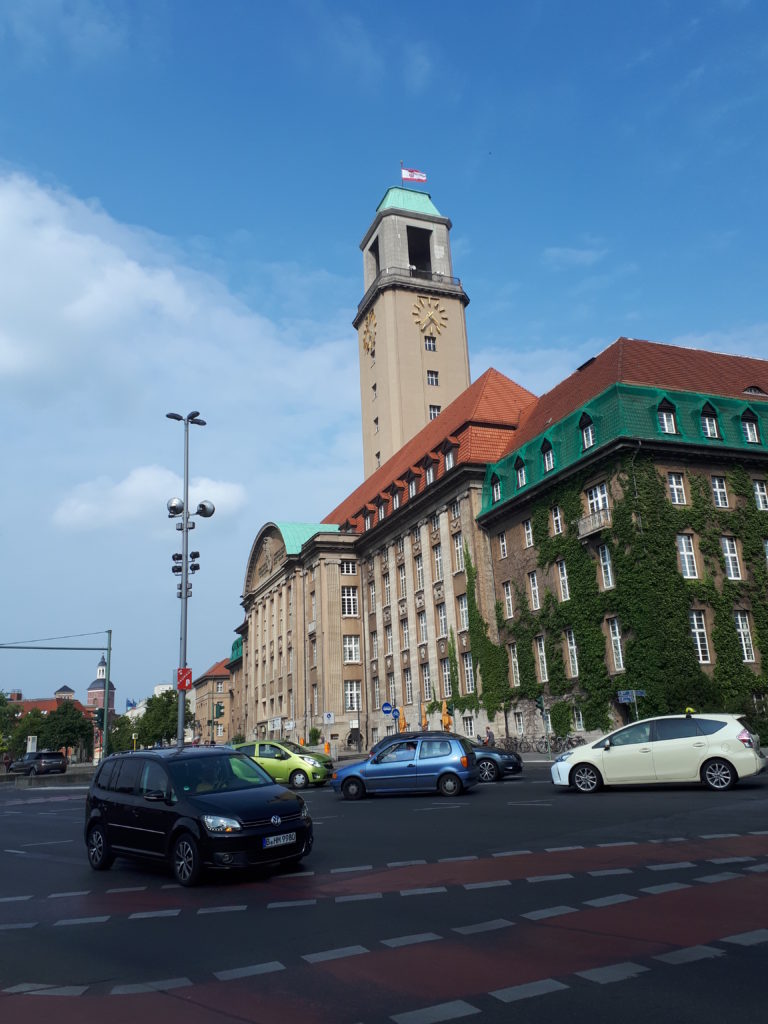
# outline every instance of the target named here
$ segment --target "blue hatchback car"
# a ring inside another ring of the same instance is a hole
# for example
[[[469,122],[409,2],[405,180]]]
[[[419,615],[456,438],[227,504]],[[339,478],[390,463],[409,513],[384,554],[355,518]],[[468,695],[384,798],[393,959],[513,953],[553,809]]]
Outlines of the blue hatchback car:
[[[437,792],[445,796],[455,796],[479,783],[480,777],[475,754],[468,740],[452,735],[443,736],[431,734],[423,737],[413,736],[406,739],[392,738],[392,742],[380,749],[368,759],[338,768],[332,775],[331,784],[335,791],[350,800],[360,799],[367,794],[396,793],[426,793]]]

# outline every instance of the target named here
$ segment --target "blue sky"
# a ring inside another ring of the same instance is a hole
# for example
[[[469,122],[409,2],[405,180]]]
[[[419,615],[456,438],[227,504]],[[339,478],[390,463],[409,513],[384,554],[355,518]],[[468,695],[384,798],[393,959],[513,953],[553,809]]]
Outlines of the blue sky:
[[[426,171],[433,202],[451,220],[454,267],[472,301],[467,311],[472,379],[492,365],[539,394],[621,335],[767,357],[768,6],[756,0],[487,2],[472,9],[457,2],[324,3],[179,0],[5,0],[0,10],[0,426],[5,502],[1,533],[0,643],[113,630],[112,672],[119,709],[170,679],[178,660],[179,607],[170,566],[177,539],[164,504],[181,490],[183,431],[164,414],[199,409],[209,425],[191,433],[192,499],[211,498],[218,512],[191,535],[202,559],[189,608],[189,661],[196,675],[230,652],[250,545],[265,520],[319,520],[362,480],[356,334],[350,324],[363,290],[359,244],[387,187],[399,183],[399,162]],[[0,688],[43,697],[67,683],[83,698],[100,653],[0,653]]]

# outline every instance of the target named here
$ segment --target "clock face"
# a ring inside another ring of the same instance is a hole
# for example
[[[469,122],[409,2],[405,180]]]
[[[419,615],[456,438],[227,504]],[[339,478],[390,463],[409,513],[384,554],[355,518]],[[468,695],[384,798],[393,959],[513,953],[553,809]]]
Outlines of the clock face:
[[[363,332],[362,335],[363,347],[367,353],[371,353],[375,349],[376,321],[375,312],[371,309],[364,320]]]
[[[438,299],[426,296],[419,296],[412,308],[412,316],[418,329],[425,334],[434,332],[439,335],[447,325],[448,321],[447,313]]]

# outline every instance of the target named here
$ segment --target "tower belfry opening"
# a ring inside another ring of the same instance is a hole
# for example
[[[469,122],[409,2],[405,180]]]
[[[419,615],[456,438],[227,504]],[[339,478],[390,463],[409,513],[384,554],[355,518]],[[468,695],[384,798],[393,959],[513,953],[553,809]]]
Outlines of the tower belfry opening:
[[[423,228],[412,226],[407,226],[407,233],[409,268],[416,271],[420,271],[428,274],[432,273],[431,251],[430,246],[432,232]]]

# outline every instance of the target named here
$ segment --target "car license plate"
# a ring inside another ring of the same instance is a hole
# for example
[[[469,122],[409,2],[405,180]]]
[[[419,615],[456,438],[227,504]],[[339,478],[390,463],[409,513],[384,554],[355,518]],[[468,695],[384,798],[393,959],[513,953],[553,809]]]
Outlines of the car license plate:
[[[267,848],[285,845],[293,843],[296,841],[296,832],[291,832],[264,838],[262,847]]]

